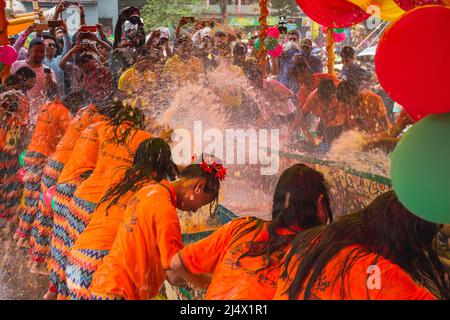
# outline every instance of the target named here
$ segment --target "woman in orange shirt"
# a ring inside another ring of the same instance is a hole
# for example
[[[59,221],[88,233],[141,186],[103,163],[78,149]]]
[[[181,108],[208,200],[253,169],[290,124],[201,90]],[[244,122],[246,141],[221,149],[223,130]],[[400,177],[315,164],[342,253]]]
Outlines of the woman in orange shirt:
[[[0,94],[0,230],[5,222],[10,227],[19,209],[22,190],[22,185],[18,178],[19,162],[18,155],[23,147],[23,141],[26,136],[29,110],[29,102],[25,95],[18,91],[12,90]]]
[[[327,227],[319,227],[302,234],[293,242],[291,251],[288,253],[278,285],[276,299],[312,299],[327,300],[342,299],[371,300],[375,299],[396,300],[435,299],[432,290],[443,299],[450,299],[450,284],[447,270],[441,262],[435,249],[435,237],[442,226],[423,220],[409,212],[398,200],[394,192],[390,191],[379,196],[370,204],[359,212],[342,216]]]
[[[69,207],[69,203],[77,187],[90,176],[92,172],[95,168],[98,156],[99,143],[96,128],[101,123],[107,121],[115,116],[119,109],[110,107],[110,104],[106,103],[88,111],[87,118],[82,119],[92,123],[83,131],[72,148],[72,151],[68,150],[66,156],[70,151],[70,155],[66,160],[64,167],[56,183],[56,190],[53,199],[54,205],[52,209],[54,214],[53,221],[53,226],[50,243],[50,255],[48,263],[48,267],[50,271],[49,282],[49,290],[43,299],[52,299],[56,298],[59,285],[64,277],[64,269],[62,266],[62,253],[66,236],[66,225]]]
[[[178,172],[176,167],[172,160],[170,147],[165,141],[159,138],[149,138],[140,144],[134,156],[133,166],[126,171],[124,179],[110,188],[102,198],[93,213],[91,220],[74,245],[69,255],[66,269],[67,281],[71,299],[77,300],[90,298],[89,287],[91,283],[93,274],[101,263],[103,259],[109,252],[114,241],[123,214],[133,195],[142,188],[162,183],[167,179],[173,180]]]
[[[333,219],[329,199],[329,195],[323,174],[312,169],[302,164],[297,164],[285,170],[278,181],[273,198],[272,221],[265,221],[257,218],[247,217],[234,220],[220,228],[208,237],[198,242],[185,247],[172,259],[171,267],[173,272],[196,285],[202,287],[208,287],[205,299],[224,300],[270,300],[275,295],[281,260],[293,239],[298,234],[310,228],[325,224]],[[204,282],[202,276],[212,274],[212,283]]]
[[[49,156],[44,167],[40,185],[41,188],[37,215],[32,227],[30,242],[30,253],[31,273],[39,273],[48,274],[46,263],[48,258],[50,238],[53,222],[53,210],[45,205],[44,198],[48,189],[54,186],[81,132],[91,122],[100,116],[93,105],[80,109],[85,103],[85,96],[80,92],[71,92],[64,100],[64,104],[69,107],[72,114],[77,113],[71,121],[63,137],[57,145],[54,153]]]
[[[110,186],[114,185],[121,181],[124,177],[126,169],[132,166],[132,160],[135,152],[140,143],[151,136],[149,133],[143,130],[145,126],[145,118],[143,113],[139,109],[120,101],[115,101],[111,107],[120,110],[112,120],[107,122],[100,122],[96,128],[99,143],[97,160],[92,174],[78,186],[71,200],[70,200],[64,227],[65,233],[64,243],[62,253],[63,273],[65,273],[65,267],[68,255],[73,245],[90,220],[91,215],[104,193],[108,190]],[[63,274],[63,283],[59,290],[59,298],[63,299],[69,297],[69,293],[66,286],[65,279],[65,274]]]
[[[27,176],[25,184],[25,206],[22,213],[19,218],[19,223],[14,238],[18,243],[18,247],[28,247],[32,225],[35,219],[38,209],[38,204],[40,192],[40,182],[42,175],[42,171],[48,156],[53,153],[59,141],[62,137],[72,117],[70,112],[64,101],[57,98],[56,100],[44,105],[39,114],[33,134],[24,159]]]
[[[220,181],[224,179],[226,171],[220,164],[202,162],[202,164],[193,164],[186,167],[180,174],[178,179],[171,183],[163,180],[160,184],[153,184],[142,187],[130,200],[126,208],[119,226],[115,240],[108,255],[104,258],[102,263],[94,274],[90,290],[92,294],[90,299],[112,299],[143,300],[150,299],[157,295],[167,276],[173,284],[181,284],[175,274],[170,271],[170,262],[173,256],[182,248],[180,224],[176,209],[184,211],[197,211],[200,207],[210,204],[212,212],[215,212],[220,186]]]

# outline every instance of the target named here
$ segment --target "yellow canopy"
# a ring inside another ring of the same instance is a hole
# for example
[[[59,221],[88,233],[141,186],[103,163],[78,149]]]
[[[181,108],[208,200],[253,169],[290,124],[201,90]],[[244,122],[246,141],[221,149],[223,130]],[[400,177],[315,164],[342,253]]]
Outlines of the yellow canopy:
[[[374,9],[376,15],[376,7],[380,8],[379,9],[380,16],[379,18],[386,21],[393,21],[398,19],[405,11],[400,8],[395,2],[394,0],[348,0],[359,7],[366,12],[371,13],[374,11],[370,9]],[[371,8],[369,7],[374,6]]]

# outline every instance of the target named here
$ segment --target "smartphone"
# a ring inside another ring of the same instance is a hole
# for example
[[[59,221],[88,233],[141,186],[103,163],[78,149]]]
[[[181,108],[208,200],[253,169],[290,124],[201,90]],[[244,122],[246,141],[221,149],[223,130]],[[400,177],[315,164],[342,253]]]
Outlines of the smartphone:
[[[82,32],[95,32],[97,31],[97,27],[95,26],[83,26],[80,28]]]
[[[51,28],[56,28],[61,26],[62,20],[49,20],[48,23],[48,27]]]

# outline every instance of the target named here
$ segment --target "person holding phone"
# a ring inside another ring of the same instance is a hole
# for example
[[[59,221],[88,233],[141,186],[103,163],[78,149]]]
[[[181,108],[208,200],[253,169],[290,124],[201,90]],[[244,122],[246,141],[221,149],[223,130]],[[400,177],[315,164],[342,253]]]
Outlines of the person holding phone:
[[[63,33],[63,41],[64,45],[63,47],[62,54],[57,56],[58,45],[58,41],[54,36],[49,33],[43,34],[43,37],[45,45],[45,57],[43,61],[43,64],[51,69],[55,73],[56,79],[58,86],[57,93],[61,98],[64,94],[64,72],[59,66],[61,59],[65,56],[72,46],[70,38],[68,34],[66,23],[61,19],[59,24],[61,29]],[[50,27],[50,20],[49,25]]]
[[[51,95],[57,92],[58,86],[56,82],[56,76],[54,71],[50,69],[47,74],[43,70],[49,68],[42,63],[45,57],[45,42],[40,38],[34,38],[29,45],[29,55],[27,60],[17,61],[11,66],[10,74],[14,74],[22,67],[26,66],[32,69],[36,75],[36,80],[35,84],[31,90],[29,90],[27,94],[30,99],[30,122],[34,124],[40,111],[40,108],[47,99],[49,94]]]

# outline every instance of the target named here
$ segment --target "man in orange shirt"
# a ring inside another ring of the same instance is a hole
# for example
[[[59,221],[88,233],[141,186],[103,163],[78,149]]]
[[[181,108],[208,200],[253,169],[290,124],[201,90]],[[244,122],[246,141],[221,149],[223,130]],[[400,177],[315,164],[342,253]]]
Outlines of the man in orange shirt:
[[[335,76],[329,74],[321,73],[313,73],[304,57],[300,55],[294,56],[292,65],[290,73],[290,78],[299,82],[299,89],[297,93],[297,108],[298,110],[294,120],[290,127],[290,131],[296,129],[303,120],[304,122],[301,111],[306,101],[310,95],[314,90],[318,88],[320,81],[324,79],[330,79],[334,82],[335,86],[339,81]]]
[[[285,170],[278,181],[274,196],[271,222],[251,217],[237,219],[223,226],[208,237],[184,248],[172,260],[171,265],[172,271],[198,287],[208,287],[205,299],[224,300],[270,300],[275,295],[280,268],[280,262],[291,242],[297,235],[307,229],[324,224],[333,219],[329,200],[329,195],[324,176],[320,173],[302,164],[297,164]],[[212,273],[212,280],[210,284],[205,280],[205,276]]]
[[[421,219],[410,212],[399,202],[394,192],[390,191],[379,196],[365,208],[358,212],[342,216],[327,227],[319,227],[300,235],[295,241],[285,260],[275,299],[364,300],[409,300],[436,299],[435,294],[446,300],[450,299],[450,284],[446,267],[439,261],[433,240],[442,226]]]
[[[319,82],[318,88],[313,91],[307,99],[303,107],[299,112],[300,117],[299,119],[300,125],[309,142],[314,146],[316,145],[316,141],[312,136],[309,131],[306,124],[306,117],[308,113],[312,113],[316,117],[320,118],[319,128],[323,139],[323,142],[330,143],[342,132],[345,124],[345,115],[340,108],[336,98],[336,88],[333,81],[330,79],[324,79]]]
[[[25,208],[19,218],[19,224],[14,237],[18,242],[18,247],[29,247],[28,241],[31,233],[31,229],[38,210],[38,203],[40,192],[40,182],[44,165],[47,158],[55,150],[56,146],[63,135],[72,118],[70,110],[70,106],[66,101],[62,101],[58,99],[45,105],[41,109],[31,141],[27,149],[27,152],[24,158],[25,167],[27,171],[27,179],[25,185]]]
[[[180,178],[172,183],[155,184],[141,188],[130,200],[124,214],[111,250],[95,273],[90,290],[92,299],[115,299],[138,300],[150,299],[157,295],[167,276],[172,283],[178,284],[180,280],[170,270],[170,262],[173,256],[182,248],[180,224],[176,209],[184,211],[195,211],[210,203],[217,203],[221,180],[225,177],[226,170],[219,164],[202,162],[202,164],[191,164],[180,173]]]
[[[101,263],[104,256],[108,254],[113,243],[123,215],[132,198],[139,189],[145,188],[148,192],[159,189],[158,185],[165,186],[169,184],[165,179],[175,179],[178,170],[172,160],[170,147],[165,141],[159,138],[149,138],[140,144],[135,154],[132,167],[128,169],[123,180],[110,188],[102,198],[93,213],[91,220],[74,245],[69,255],[66,269],[67,281],[71,299],[77,300],[90,298],[89,288],[93,274]]]
[[[343,80],[338,84],[336,94],[338,101],[341,105],[341,110],[345,110],[347,120],[346,120],[348,127],[354,127],[370,135],[383,132],[391,127],[390,121],[387,116],[387,110],[380,96],[370,91],[366,90],[358,91],[357,87],[353,81],[349,80]]]
[[[41,193],[39,201],[39,210],[33,225],[30,242],[31,247],[30,252],[31,267],[30,271],[33,273],[44,274],[48,273],[46,264],[50,250],[50,240],[53,224],[53,210],[45,205],[44,198],[48,189],[55,186],[58,178],[64,167],[82,131],[91,123],[95,123],[106,118],[98,113],[96,108],[92,104],[87,107],[80,109],[70,123],[63,137],[56,147],[55,152],[49,156],[43,171],[41,182]],[[84,98],[79,94],[72,93],[72,110],[75,111],[78,107],[73,108],[74,104],[78,104],[80,106],[84,106]]]

